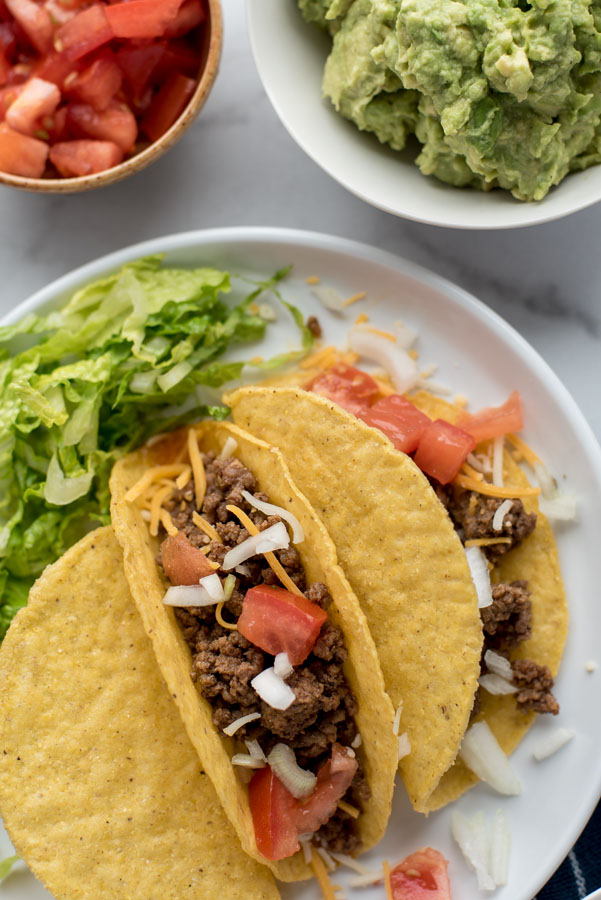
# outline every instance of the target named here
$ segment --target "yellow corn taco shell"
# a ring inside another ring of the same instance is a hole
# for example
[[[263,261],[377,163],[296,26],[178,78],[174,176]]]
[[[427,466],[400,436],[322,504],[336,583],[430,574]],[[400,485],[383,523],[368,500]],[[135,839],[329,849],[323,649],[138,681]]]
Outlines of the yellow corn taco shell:
[[[230,424],[202,423],[195,427],[202,450],[220,452],[228,438],[236,440],[235,456],[250,469],[271,502],[289,509],[300,521],[306,537],[297,547],[309,581],[324,581],[334,599],[329,611],[330,619],[342,629],[349,655],[343,671],[358,701],[357,725],[364,740],[359,751],[372,795],[356,823],[365,849],[381,839],[389,816],[398,749],[393,732],[393,708],[385,692],[378,658],[365,618],[337,560],[335,550],[327,532],[293,481],[279,451]],[[159,542],[152,537],[138,507],[125,501],[125,495],[150,466],[173,461],[185,446],[187,432],[179,432],[124,459],[115,466],[111,479],[113,526],[124,553],[125,571],[145,628],[152,641],[158,664],[178,707],[189,736],[235,830],[245,851],[251,856],[267,864],[282,881],[298,880],[312,875],[300,852],[280,862],[267,862],[257,851],[246,786],[242,783],[230,763],[235,741],[218,733],[212,721],[212,710],[190,679],[191,656],[171,609],[162,604],[166,586],[155,560]]]
[[[475,590],[463,549],[449,518],[423,474],[409,457],[395,450],[387,437],[321,396],[291,387],[254,387],[241,389],[226,397],[236,424],[280,448],[296,483],[313,505],[336,545],[337,555],[365,614],[378,651],[387,690],[395,707],[403,703],[400,730],[408,734],[412,752],[400,761],[399,768],[414,808],[425,812],[442,775],[453,765],[468,723],[479,676],[482,633]]]
[[[280,897],[271,873],[244,854],[208,777],[202,771],[159,670],[124,576],[121,550],[109,527],[90,534],[45,571],[31,591],[29,605],[18,613],[0,650],[0,812],[18,853],[58,900],[148,900],[159,897],[163,900],[276,900]]]

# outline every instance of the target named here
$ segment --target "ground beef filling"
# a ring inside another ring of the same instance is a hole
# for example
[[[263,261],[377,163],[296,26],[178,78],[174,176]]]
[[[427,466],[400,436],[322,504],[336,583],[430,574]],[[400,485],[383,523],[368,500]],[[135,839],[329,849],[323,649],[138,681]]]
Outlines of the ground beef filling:
[[[501,531],[493,530],[493,519],[497,510],[504,500],[499,498],[490,497],[470,491],[459,490],[447,493],[447,508],[455,525],[463,530],[465,540],[484,539],[509,538],[511,542],[497,543],[481,548],[491,563],[496,564],[502,556],[518,545],[531,534],[536,525],[536,514],[526,512],[521,500],[517,499],[512,500],[512,507],[504,514]]]
[[[349,746],[357,735],[354,717],[357,710],[356,700],[341,670],[347,655],[341,630],[326,620],[311,653],[286,681],[297,696],[295,702],[285,711],[273,709],[262,701],[249,682],[265,668],[273,664],[273,658],[252,644],[237,631],[225,629],[216,621],[214,605],[205,608],[176,609],[175,614],[193,657],[191,676],[212,706],[214,724],[221,731],[237,718],[258,711],[262,717],[236,731],[236,739],[257,739],[266,754],[280,741],[294,749],[299,766],[315,771],[329,758],[334,742]],[[258,491],[255,476],[234,457],[221,461],[210,454],[202,455],[208,484],[201,514],[216,530],[224,543],[213,541],[193,523],[192,514],[195,510],[193,482],[174,494],[167,506],[173,522],[195,547],[210,547],[207,558],[221,564],[228,550],[248,537],[248,532],[225,507],[235,505],[244,510],[260,531],[280,521],[278,516],[266,516],[245,501],[242,494],[243,489],[268,502],[268,497]],[[236,573],[237,583],[231,598],[224,606],[224,620],[234,622],[240,615],[245,592],[256,584],[282,585],[261,556],[245,563],[247,574]],[[315,835],[315,840],[335,852],[354,853],[361,849],[354,818],[339,808],[335,814]],[[311,601],[326,609],[331,601],[327,587],[319,583],[307,584],[298,552],[292,547],[275,553],[289,576]],[[360,766],[344,799],[360,809],[369,798],[369,789]]]

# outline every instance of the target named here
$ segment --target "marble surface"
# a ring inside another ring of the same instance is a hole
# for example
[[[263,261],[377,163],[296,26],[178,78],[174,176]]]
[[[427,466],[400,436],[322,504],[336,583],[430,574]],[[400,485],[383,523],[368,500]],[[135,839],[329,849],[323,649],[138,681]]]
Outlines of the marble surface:
[[[220,74],[204,111],[180,144],[150,168],[120,184],[86,194],[53,197],[0,188],[0,269],[2,273],[1,314],[54,278],[95,257],[143,239],[188,229],[245,224],[297,227],[343,235],[388,249],[441,273],[482,299],[515,326],[556,370],[581,407],[597,435],[601,438],[601,406],[598,401],[598,382],[601,371],[601,321],[599,233],[601,229],[601,204],[556,223],[513,231],[481,233],[441,229],[400,220],[370,207],[341,188],[304,155],[280,124],[262,88],[249,49],[242,0],[224,0],[225,42]]]

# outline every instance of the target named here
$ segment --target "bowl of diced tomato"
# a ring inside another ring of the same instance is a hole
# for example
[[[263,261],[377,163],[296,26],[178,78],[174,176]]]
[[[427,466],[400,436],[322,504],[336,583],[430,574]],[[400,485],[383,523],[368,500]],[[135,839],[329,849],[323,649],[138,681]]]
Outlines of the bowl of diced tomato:
[[[135,173],[163,154],[180,138],[205,103],[217,72],[222,42],[222,18],[218,0],[0,0],[0,183],[35,191],[74,192],[108,184]]]

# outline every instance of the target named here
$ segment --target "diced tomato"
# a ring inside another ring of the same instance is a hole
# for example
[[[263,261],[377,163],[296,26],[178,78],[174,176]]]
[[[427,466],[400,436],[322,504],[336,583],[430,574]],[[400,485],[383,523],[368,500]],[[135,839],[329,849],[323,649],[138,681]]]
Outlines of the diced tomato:
[[[78,13],[78,14],[58,30],[55,45],[60,52],[64,52],[70,59],[77,60],[111,40],[114,36],[105,13],[105,7],[101,4],[97,3]]]
[[[505,403],[497,407],[488,407],[472,415],[464,414],[458,423],[462,429],[471,434],[477,443],[511,432],[521,431],[523,427],[523,422],[521,394],[515,389]]]
[[[49,148],[45,142],[19,133],[11,129],[4,121],[0,126],[0,171],[16,175],[33,178],[41,177],[45,168]]]
[[[67,122],[67,107],[63,106],[55,111],[54,115],[48,116],[44,116],[39,124],[41,130],[47,132],[49,140],[52,143],[66,140],[68,135],[66,126]]]
[[[258,585],[248,590],[243,601],[243,608],[237,624],[239,632],[251,642],[266,652],[275,655],[281,652],[286,652],[292,665],[298,665],[306,659],[314,645],[323,624],[327,618],[327,613],[316,604],[304,597],[283,589],[266,585]]]
[[[89,104],[72,104],[68,106],[68,125],[74,133],[116,143],[127,154],[133,149],[137,136],[138,127],[135,117],[125,104],[114,102],[107,109],[100,112],[95,110]]]
[[[11,104],[6,113],[6,121],[11,128],[24,134],[33,134],[37,127],[37,120],[46,115],[52,115],[59,104],[61,97],[58,87],[53,83],[34,77],[25,84],[17,99]]]
[[[78,11],[74,8],[67,8],[60,3],[59,0],[45,0],[44,7],[50,16],[52,23],[57,26],[63,25],[75,17]]]
[[[164,31],[164,36],[170,38],[180,37],[188,33],[189,31],[198,26],[206,19],[206,11],[202,0],[186,0],[179,9],[174,19],[171,20]]]
[[[297,804],[296,824],[299,834],[315,832],[326,822],[330,819],[336,810],[338,803],[345,795],[352,782],[358,767],[357,759],[349,754],[348,749],[335,742],[332,747],[332,754],[329,760],[321,766],[317,773],[317,783],[311,795],[301,803]]]
[[[50,150],[50,160],[63,177],[71,177],[82,176],[100,172],[117,165],[123,160],[123,153],[117,144],[109,141],[91,140],[74,140],[54,144]]]
[[[96,111],[102,111],[107,108],[121,87],[122,77],[121,69],[111,54],[97,59],[88,67],[67,82],[65,86],[65,91],[81,103],[90,104]]]
[[[126,91],[134,103],[140,99],[152,76],[157,66],[165,54],[165,45],[161,43],[155,43],[146,46],[126,45],[119,49],[116,54],[117,61],[123,73]]]
[[[139,39],[161,37],[164,33],[167,26],[175,17],[182,0],[126,0],[126,2],[115,3],[106,7],[106,14],[115,37]]]
[[[144,115],[140,123],[141,129],[151,141],[158,140],[172,125],[184,110],[195,91],[196,81],[185,76],[178,72],[172,72],[155,96],[148,110]]]
[[[437,419],[426,427],[422,435],[414,458],[415,462],[423,472],[437,480],[442,484],[447,484],[455,478],[469,453],[474,449],[476,442],[471,435],[459,428],[441,419]]]
[[[299,848],[298,834],[295,821],[296,801],[268,765],[254,773],[249,785],[249,804],[254,826],[255,836],[258,850],[266,859],[277,860],[292,856]]]
[[[14,86],[7,87],[0,90],[0,121],[5,121],[6,113],[9,108],[16,100],[23,88],[23,85],[12,85]]]
[[[46,54],[52,49],[53,35],[53,26],[50,16],[47,11],[32,0],[5,0],[7,8],[25,33],[31,43],[39,53]]]
[[[2,49],[5,57],[8,62],[11,63],[15,61],[17,49],[17,45],[16,30],[11,22],[0,22],[0,46]]]
[[[55,84],[62,90],[66,78],[77,73],[76,64],[63,53],[53,53],[43,59],[39,64],[34,67],[34,73],[37,77]]]
[[[199,71],[200,61],[198,49],[192,46],[188,40],[179,38],[169,41],[164,47],[164,52],[153,74],[153,80],[162,81],[169,75],[171,71],[176,70],[190,77],[196,77]]]
[[[382,398],[370,407],[358,414],[361,419],[371,426],[377,428],[385,433],[397,449],[408,454],[412,453],[417,447],[420,439],[425,429],[431,420],[412,403],[404,397],[399,395],[391,395]]]
[[[169,536],[161,543],[162,563],[165,573],[173,585],[193,585],[199,583],[200,578],[213,574],[214,570],[205,555],[198,548],[193,546],[189,540],[181,531],[175,535]]]
[[[451,900],[450,884],[447,869],[447,861],[440,852],[431,848],[423,848],[409,856],[391,870],[390,878],[393,900]]]
[[[312,391],[326,397],[355,415],[373,404],[379,396],[378,386],[372,377],[350,365],[338,364],[315,378],[305,386],[306,390]]]

